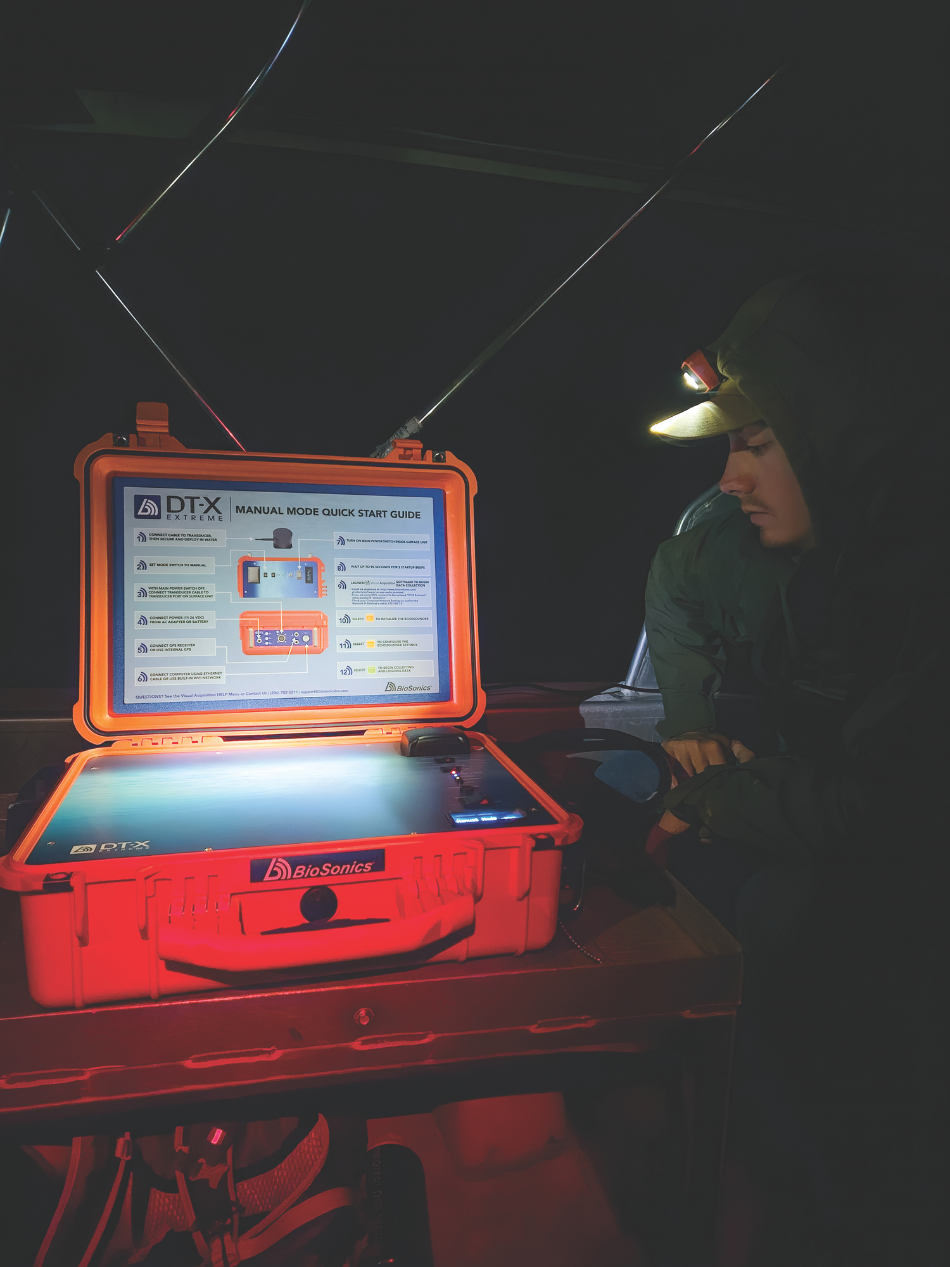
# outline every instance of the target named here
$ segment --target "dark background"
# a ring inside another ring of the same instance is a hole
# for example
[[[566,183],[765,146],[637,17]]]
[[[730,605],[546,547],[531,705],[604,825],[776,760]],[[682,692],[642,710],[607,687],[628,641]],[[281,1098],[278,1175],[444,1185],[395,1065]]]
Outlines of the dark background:
[[[425,427],[426,447],[448,448],[474,468],[483,680],[615,680],[624,674],[642,618],[642,592],[650,558],[686,503],[719,477],[723,443],[672,448],[646,434],[647,424],[688,404],[678,367],[684,355],[716,335],[750,291],[781,272],[817,262],[944,279],[939,41],[894,6],[828,15],[820,7],[681,3],[452,5],[359,0],[345,5],[313,4],[276,67],[233,129],[203,157],[105,266],[124,299],[177,356],[249,450],[365,455],[429,401],[523,307],[618,225],[677,160],[784,61],[788,67],[685,171],[671,196],[659,200]],[[0,253],[0,407],[3,423],[4,594],[0,685],[67,687],[76,683],[78,585],[76,451],[105,432],[131,428],[137,399],[168,401],[172,432],[190,447],[229,446],[28,193],[37,184],[86,244],[102,249],[193,152],[202,127],[224,116],[279,44],[298,8],[297,0],[8,5],[0,34],[6,180],[13,212]],[[75,90],[100,93],[92,111]]]

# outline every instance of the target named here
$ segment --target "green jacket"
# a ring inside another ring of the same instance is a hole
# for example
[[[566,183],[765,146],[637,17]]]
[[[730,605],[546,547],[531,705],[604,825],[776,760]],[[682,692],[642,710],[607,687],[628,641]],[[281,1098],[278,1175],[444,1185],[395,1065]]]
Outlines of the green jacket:
[[[948,665],[950,661],[945,606],[947,563],[944,481],[948,470],[943,401],[934,367],[940,363],[939,333],[873,284],[806,275],[773,283],[748,301],[712,350],[720,368],[754,403],[783,446],[802,486],[819,542],[798,564],[787,553],[759,548],[755,529],[734,512],[663,544],[654,562],[647,593],[649,645],[667,710],[666,734],[715,724],[711,696],[731,658],[742,657],[759,680],[773,721],[788,751],[735,766],[710,768],[669,792],[664,803],[677,817],[731,839],[786,857],[815,856],[825,851],[899,847],[907,832],[943,826]],[[808,638],[796,631],[795,594],[808,574],[819,579],[821,620]]]
[[[749,670],[757,648],[757,642],[776,599],[780,600],[797,565],[787,552],[769,551],[759,545],[758,532],[741,513],[737,498],[724,514],[662,544],[652,564],[646,591],[646,624],[651,660],[663,698],[665,719],[657,728],[666,739],[688,731],[715,727],[716,719],[712,695],[721,686],[724,672]]]

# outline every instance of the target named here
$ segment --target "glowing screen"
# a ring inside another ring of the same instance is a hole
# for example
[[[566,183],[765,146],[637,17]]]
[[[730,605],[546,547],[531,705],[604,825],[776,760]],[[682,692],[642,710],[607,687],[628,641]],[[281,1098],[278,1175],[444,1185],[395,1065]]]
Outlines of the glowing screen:
[[[480,828],[545,825],[554,821],[507,769],[483,749],[449,762],[401,755],[398,745],[386,743],[325,745],[271,743],[250,747],[225,745],[193,751],[149,752],[147,756],[105,750],[86,763],[31,853],[29,863],[37,865],[274,845],[344,841],[470,829],[474,820]]]
[[[342,704],[437,701],[450,698],[443,493],[439,490],[297,485],[162,483],[148,485],[124,478],[115,481],[113,707],[117,713],[176,712]]]

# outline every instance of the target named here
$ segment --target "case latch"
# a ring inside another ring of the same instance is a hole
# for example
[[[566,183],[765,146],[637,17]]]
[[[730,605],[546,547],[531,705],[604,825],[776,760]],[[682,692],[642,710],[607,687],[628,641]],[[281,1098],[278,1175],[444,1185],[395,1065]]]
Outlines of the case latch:
[[[136,408],[136,428],[140,435],[144,433],[169,433],[168,408],[167,404],[159,402],[138,402]]]
[[[138,402],[136,408],[136,431],[129,437],[130,447],[154,449],[182,449],[182,445],[169,434],[168,405],[161,402]]]

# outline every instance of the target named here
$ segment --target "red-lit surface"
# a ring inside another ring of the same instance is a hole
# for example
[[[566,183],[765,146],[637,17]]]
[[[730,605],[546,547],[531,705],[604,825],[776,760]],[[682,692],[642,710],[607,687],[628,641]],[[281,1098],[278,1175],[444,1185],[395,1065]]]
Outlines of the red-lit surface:
[[[563,1095],[551,1092],[488,1098],[441,1105],[432,1112],[369,1121],[368,1148],[393,1144],[411,1149],[423,1162],[433,1258],[438,1267],[589,1267],[648,1267],[636,1237],[622,1231],[602,1177],[566,1119]]]
[[[0,893],[3,920],[0,958],[0,1115],[13,1119],[61,1118],[84,1112],[359,1081],[473,1062],[565,1051],[652,1050],[675,1030],[734,1013],[740,994],[741,956],[737,943],[681,888],[675,908],[633,908],[604,888],[592,890],[583,914],[569,925],[572,937],[603,963],[586,956],[559,933],[547,948],[521,957],[500,957],[463,963],[428,964],[355,978],[228,990],[162,1000],[47,1011],[31,1001],[27,988],[17,901],[13,894]]]
[[[511,772],[553,820],[533,831],[517,826],[350,840],[321,846],[321,850],[384,849],[385,870],[371,875],[335,876],[336,889],[352,890],[350,917],[384,917],[386,922],[278,937],[265,935],[263,930],[298,922],[297,902],[312,881],[289,874],[266,888],[249,880],[250,860],[272,856],[274,845],[207,852],[113,858],[105,865],[77,857],[51,873],[27,860],[86,765],[105,759],[94,748],[75,755],[63,779],[10,854],[0,862],[2,885],[20,893],[29,987],[34,999],[48,1007],[81,1006],[143,996],[158,997],[239,984],[255,973],[332,965],[411,953],[427,962],[521,953],[546,945],[554,935],[560,874],[560,847],[578,839],[582,824],[521,773],[487,738],[473,734],[470,739]],[[393,744],[391,734],[347,738],[238,741],[231,748],[331,749]],[[281,846],[288,863],[312,853],[312,843]],[[132,748],[136,763],[153,760],[151,748]],[[61,879],[62,891],[44,891],[44,881],[55,875]]]
[[[732,1022],[740,993],[741,957],[737,943],[681,888],[674,908],[635,908],[597,887],[569,931],[584,953],[559,932],[549,947],[525,956],[431,965],[329,982],[296,981],[278,986],[50,1012],[33,1005],[27,992],[15,896],[0,891],[0,1119],[20,1138],[29,1142],[44,1121],[66,1136],[105,1129],[90,1115],[164,1112],[169,1118],[187,1104],[309,1090],[370,1098],[378,1107],[368,1124],[371,1145],[397,1142],[415,1151],[425,1170],[430,1228],[437,1267],[573,1267],[582,1262],[643,1262],[636,1241],[618,1227],[610,1175],[564,1122],[557,1095],[505,1095],[512,1075],[528,1088],[551,1061],[667,1051],[684,1062],[690,1148],[680,1177],[677,1234],[702,1251],[695,1261],[711,1261],[728,1090]],[[421,1075],[451,1076],[457,1091],[430,1113],[400,1107],[400,1083],[417,1087]]]

